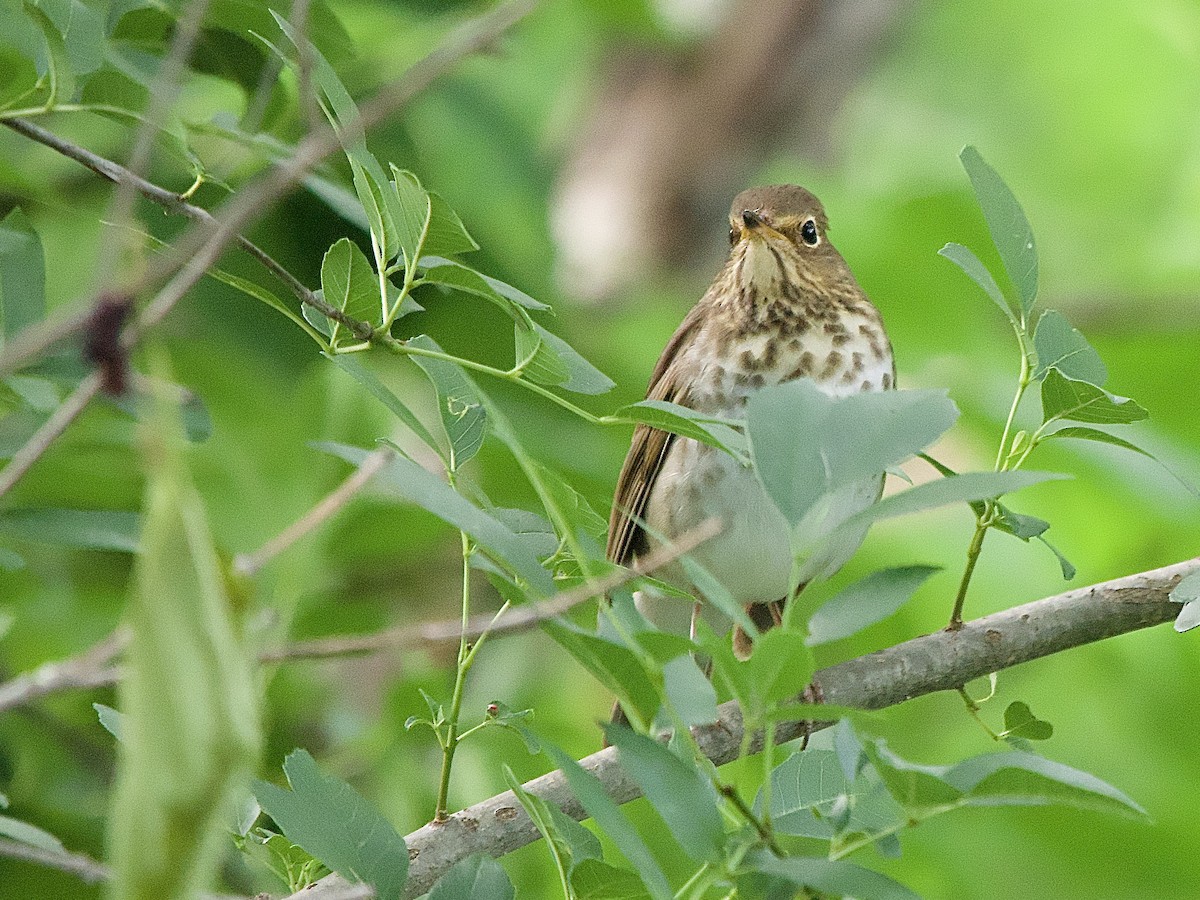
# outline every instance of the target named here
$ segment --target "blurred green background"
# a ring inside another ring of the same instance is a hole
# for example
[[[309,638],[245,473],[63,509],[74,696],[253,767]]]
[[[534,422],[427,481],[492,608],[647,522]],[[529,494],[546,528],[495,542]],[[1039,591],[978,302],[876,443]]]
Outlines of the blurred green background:
[[[1152,416],[1125,432],[1191,484],[1200,480],[1200,4],[1191,1],[809,3],[803,17],[779,3],[547,0],[491,53],[467,61],[370,138],[375,155],[411,169],[455,207],[482,247],[473,264],[554,305],[553,328],[617,381],[616,391],[583,404],[600,413],[637,399],[672,329],[708,284],[725,250],[724,204],[741,186],[786,180],[813,188],[829,210],[833,239],[886,319],[903,387],[948,387],[964,418],[935,454],[960,467],[990,467],[1019,363],[1008,327],[986,297],[935,251],[952,239],[994,259],[957,152],[974,143],[1019,196],[1039,242],[1042,304],[1066,312],[1108,362],[1110,391],[1136,398]],[[1072,651],[1004,673],[985,713],[996,725],[1007,702],[1020,698],[1057,729],[1041,752],[1114,783],[1150,811],[1152,824],[1055,809],[975,810],[937,818],[904,834],[900,859],[861,858],[930,898],[1200,896],[1195,814],[1200,801],[1200,659],[1195,638],[1159,628]],[[178,381],[204,399],[214,430],[190,455],[221,548],[230,554],[256,549],[340,481],[347,467],[308,446],[319,439],[362,444],[399,433],[391,417],[281,316],[218,283],[203,281],[163,326]],[[282,666],[266,679],[268,747],[261,771],[274,775],[285,752],[302,745],[369,797],[403,833],[423,824],[432,811],[439,754],[428,732],[404,732],[404,719],[424,709],[417,688],[448,696],[452,658],[434,652]],[[253,587],[250,626],[307,638],[456,615],[458,537],[427,515],[369,491],[320,532],[275,562]],[[1032,467],[1071,471],[1075,479],[1031,488],[1013,506],[1052,521],[1051,539],[1079,568],[1073,587],[1168,564],[1200,553],[1200,501],[1155,462],[1105,446],[1066,443],[1039,450]],[[89,705],[113,694],[63,694],[0,718],[0,787],[16,816],[55,832],[69,848],[100,855],[114,748]],[[0,541],[27,559],[23,571],[0,573],[0,677],[88,647],[120,619],[130,557],[39,543],[0,517]],[[19,204],[43,238],[51,304],[76,302],[92,290],[111,189],[75,164],[0,128],[0,214]],[[596,750],[610,698],[544,634],[498,639],[482,652],[466,695],[470,717],[494,699],[536,712],[536,728],[578,756]],[[883,565],[930,563],[945,567],[902,612],[853,639],[820,649],[823,665],[940,628],[947,616],[973,522],[965,507],[879,525],[835,585]],[[131,419],[98,403],[35,468],[5,506],[137,510],[142,487]],[[330,56],[358,97],[402,71],[476,4],[331,0],[352,45]],[[530,446],[605,511],[629,438],[627,430],[594,428],[520,392],[501,392]],[[939,694],[890,711],[875,726],[906,758],[941,764],[993,748],[956,697]],[[974,616],[1065,590],[1056,561],[1043,547],[989,535],[967,605]],[[341,235],[366,238],[312,193],[300,191],[262,218],[250,236],[314,287],[324,249]],[[417,295],[429,310],[401,323],[467,355],[501,363],[511,351],[501,313],[467,298]],[[485,730],[459,751],[451,804],[466,805],[503,790],[501,762],[528,778],[546,770],[509,732]],[[244,113],[248,92],[215,65],[184,92],[184,117],[195,124]],[[131,130],[94,114],[59,113],[40,123],[106,156],[127,158]],[[1,892],[12,897],[98,896],[71,878],[0,859]],[[489,443],[471,473],[499,504],[534,503],[510,459]],[[194,129],[190,142],[212,172],[236,186],[261,165],[234,144]],[[534,846],[504,860],[523,898],[548,895],[556,881],[544,850]],[[176,191],[191,183],[185,166],[160,152],[153,177]],[[393,376],[427,415],[433,403],[415,372],[396,361]],[[143,226],[166,239],[181,226],[147,206]],[[212,50],[223,61],[263,58],[249,41]],[[793,41],[747,42],[775,17]],[[273,885],[235,867],[229,886],[248,892]],[[231,251],[223,266],[261,280],[253,264]],[[10,420],[0,424],[4,456],[21,428]],[[197,201],[213,206],[224,193],[209,184]],[[714,71],[736,97],[711,94]]]

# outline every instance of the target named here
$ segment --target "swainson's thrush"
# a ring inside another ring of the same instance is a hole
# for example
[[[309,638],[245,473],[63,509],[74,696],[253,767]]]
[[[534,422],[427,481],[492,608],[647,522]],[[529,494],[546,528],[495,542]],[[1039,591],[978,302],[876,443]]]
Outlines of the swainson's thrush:
[[[710,415],[742,419],[747,398],[757,389],[808,376],[829,396],[890,389],[895,381],[893,354],[879,315],[828,238],[826,213],[817,198],[800,186],[782,185],[747,189],[734,199],[729,216],[731,252],[721,272],[669,341],[651,377],[647,398],[670,401]],[[611,561],[626,565],[661,541],[671,541],[714,515],[723,522],[723,532],[694,551],[691,556],[725,585],[762,629],[777,624],[791,574],[792,556],[788,525],[750,470],[723,451],[643,425],[637,427],[618,482],[611,515],[607,554]],[[838,492],[809,535],[821,536],[879,498],[882,475]],[[638,609],[660,629],[686,634],[693,625],[691,604],[645,591],[637,592]],[[800,584],[835,573],[859,547],[866,529],[803,561]],[[672,566],[658,576],[690,590],[681,566]],[[748,638],[739,630],[734,639],[741,656],[749,652]],[[706,618],[725,629],[729,622],[705,609]]]

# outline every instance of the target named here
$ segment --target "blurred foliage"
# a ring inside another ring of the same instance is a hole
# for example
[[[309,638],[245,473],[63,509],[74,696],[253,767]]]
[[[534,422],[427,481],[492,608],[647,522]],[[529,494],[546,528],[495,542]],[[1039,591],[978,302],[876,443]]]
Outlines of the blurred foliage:
[[[744,182],[797,181],[816,191],[831,214],[834,239],[888,323],[903,387],[946,387],[965,415],[936,455],[956,468],[988,468],[1011,395],[1013,340],[985,296],[935,253],[950,239],[969,245],[1000,271],[955,155],[965,143],[977,144],[1019,195],[1039,241],[1042,303],[1065,312],[1101,352],[1113,391],[1136,397],[1153,417],[1124,431],[1192,483],[1200,482],[1200,418],[1194,414],[1200,299],[1200,8],[1186,0],[966,3],[915,3],[836,119],[834,164],[820,167],[783,149]],[[556,285],[547,215],[555,179],[608,54],[628,41],[670,52],[678,44],[652,3],[548,0],[492,54],[468,60],[371,137],[371,148],[445,196],[482,247],[472,263],[554,306],[554,327],[618,384],[615,392],[580,404],[600,414],[637,399],[668,335],[708,282],[723,252],[724,226],[712,224],[710,270],[644,273],[638,289],[597,308],[573,303],[571,285]],[[1055,726],[1045,752],[1117,785],[1150,812],[1154,825],[1067,809],[1011,809],[933,819],[904,836],[902,854],[865,860],[927,897],[1192,897],[1200,872],[1193,846],[1199,665],[1193,639],[1158,628],[1081,649],[1004,673],[983,714],[996,730],[1017,696]],[[255,549],[304,512],[346,474],[344,464],[311,447],[320,440],[363,446],[394,429],[390,415],[283,317],[217,281],[202,281],[163,327],[175,380],[205,402],[212,436],[188,448],[188,463],[224,556]],[[428,819],[437,789],[437,746],[404,721],[427,710],[419,691],[449,695],[454,659],[436,652],[281,666],[267,681],[263,774],[274,775],[291,748],[302,745],[355,785],[402,834]],[[253,587],[251,627],[309,637],[456,615],[461,560],[457,534],[421,510],[393,502],[381,486],[270,567]],[[1078,566],[1077,585],[1164,565],[1196,554],[1197,500],[1152,461],[1097,444],[1063,441],[1042,448],[1040,465],[1077,473],[1074,480],[1031,487],[1020,509],[1052,521],[1054,542]],[[249,101],[274,59],[245,29],[278,35],[263,3],[215,3],[191,64],[206,76],[191,81],[155,154],[154,182],[184,192],[201,164],[210,178],[194,200],[210,207],[263,163],[236,133],[250,113],[294,142],[295,81],[284,75],[259,111]],[[0,784],[14,817],[40,824],[72,848],[99,856],[116,749],[89,704],[113,693],[62,695],[0,718]],[[0,566],[0,677],[79,651],[107,634],[122,613],[133,574],[131,557],[112,550],[66,548],[6,530],[2,545],[26,562],[15,572]],[[52,310],[87,296],[109,249],[101,239],[111,188],[75,164],[0,128],[0,215],[17,206],[44,242],[46,290]],[[544,633],[494,640],[479,655],[462,704],[477,719],[492,700],[536,711],[538,729],[575,757],[597,749],[610,697]],[[885,565],[941,565],[897,614],[848,639],[814,649],[820,666],[941,627],[970,535],[971,513],[953,508],[901,523],[882,522],[828,594]],[[133,447],[135,422],[114,404],[96,403],[7,500],[8,508],[136,511],[145,490]],[[476,4],[333,0],[312,6],[315,41],[356,97],[399,73]],[[509,386],[487,385],[526,444],[604,511],[627,444],[625,431],[597,428]],[[326,249],[347,234],[369,254],[369,236],[313,181],[262,218],[249,235],[315,289]],[[136,103],[157,63],[140,49],[163,33],[171,19],[154,5],[133,3],[110,31],[119,54],[101,65],[69,40],[62,49],[77,73],[91,71],[85,101]],[[994,747],[953,696],[933,695],[890,711],[878,727],[905,758],[945,764]],[[427,332],[448,350],[507,366],[509,318],[484,300],[455,294],[451,303],[430,284],[414,295],[427,308],[400,321],[404,335]],[[1060,591],[1061,575],[1053,556],[998,535],[985,544],[967,609],[969,617]],[[507,728],[484,729],[460,750],[449,803],[459,807],[506,789],[501,760],[523,781],[546,769]],[[93,112],[61,112],[41,123],[111,159],[129,155],[129,121]],[[489,441],[466,469],[497,506],[529,506],[535,501],[509,454]],[[70,877],[0,859],[0,882],[15,896],[98,896]],[[508,856],[503,865],[531,897],[550,893],[557,880],[543,847]],[[36,74],[16,62],[34,32],[0,35],[0,89],[7,98]],[[392,373],[393,388],[426,397],[422,420],[436,422],[435,399],[414,370]],[[0,420],[0,446],[11,455],[33,412]],[[146,205],[141,226],[167,241],[182,225]],[[56,358],[39,369],[61,391],[78,365]],[[263,886],[263,871],[231,870],[230,886],[249,892]],[[259,281],[254,263],[232,251],[221,263],[231,273]],[[108,4],[75,2],[86,27],[102,27]],[[350,168],[340,159],[321,174],[349,185]],[[646,802],[630,807],[638,825],[656,827]],[[674,878],[681,863],[662,850],[658,863]]]

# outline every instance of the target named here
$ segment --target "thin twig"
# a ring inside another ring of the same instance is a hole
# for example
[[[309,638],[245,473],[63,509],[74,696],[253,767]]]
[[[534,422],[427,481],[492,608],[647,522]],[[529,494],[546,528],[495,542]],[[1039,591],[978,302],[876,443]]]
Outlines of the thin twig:
[[[302,538],[333,516],[395,456],[391,448],[381,448],[368,455],[357,469],[340,485],[317,504],[307,513],[252,553],[240,554],[234,560],[234,571],[243,576],[253,576],[266,565]]]
[[[529,630],[546,621],[559,617],[579,605],[660,568],[687,554],[720,531],[721,521],[712,517],[671,544],[665,545],[639,559],[630,567],[621,569],[545,600],[511,609],[498,619],[492,612],[473,616],[465,623],[458,619],[395,628],[367,635],[318,639],[296,643],[262,653],[259,661],[268,662],[354,655],[404,647],[415,647],[479,637],[483,634],[496,635]]]
[[[169,51],[156,72],[147,106],[135,135],[133,147],[126,168],[133,176],[140,176],[148,166],[155,138],[178,95],[181,77],[186,69],[188,59],[200,34],[209,0],[192,0],[182,11],[177,22]],[[118,181],[108,218],[114,224],[109,229],[123,235],[123,229],[132,219],[137,188],[130,180]],[[113,267],[121,262],[122,253],[104,253],[97,262],[96,280],[101,294],[108,290]]]
[[[103,863],[83,854],[50,850],[11,840],[0,838],[0,856],[37,864],[76,876],[88,884],[103,882],[109,878],[109,870]]]
[[[97,370],[86,376],[62,402],[22,447],[14,453],[6,467],[0,471],[0,497],[5,496],[52,444],[81,413],[100,390],[103,379]]]
[[[719,521],[711,518],[673,544],[664,546],[640,559],[632,566],[540,602],[510,610],[500,619],[490,612],[468,619],[466,635],[470,638],[484,634],[504,634],[528,630],[545,621],[563,615],[579,604],[668,564],[715,535],[719,529]],[[120,681],[121,670],[110,664],[124,644],[112,650],[111,637],[74,657],[49,663],[0,685],[0,712],[23,705],[57,691],[108,686]],[[407,626],[365,636],[319,639],[288,645],[260,653],[259,662],[266,663],[363,654],[391,649],[457,641],[463,633],[463,622],[457,619]]]
[[[101,177],[116,184],[129,184],[144,197],[172,212],[199,221],[212,223],[216,220],[207,210],[183,200],[180,196],[137,175],[120,165],[68,141],[28,120],[18,118],[2,120],[3,124],[20,134],[57,152],[79,163]],[[240,233],[234,240],[290,289],[299,300],[310,304],[313,299],[313,293],[272,257]],[[31,356],[44,351],[45,343],[43,339],[38,346],[29,348],[33,353],[14,354],[5,359],[6,371],[16,368]],[[71,320],[63,324],[59,338],[65,337],[72,328],[81,327],[83,323]]]
[[[110,685],[118,678],[118,672],[112,664],[128,644],[129,634],[125,628],[118,628],[96,644],[77,656],[44,664],[33,671],[22,674],[0,685],[0,713],[24,705],[43,696],[65,690],[84,689]]]

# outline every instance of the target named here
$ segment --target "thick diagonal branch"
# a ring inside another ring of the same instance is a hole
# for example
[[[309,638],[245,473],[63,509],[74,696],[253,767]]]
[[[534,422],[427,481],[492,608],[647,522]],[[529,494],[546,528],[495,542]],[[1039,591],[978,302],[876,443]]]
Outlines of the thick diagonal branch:
[[[828,704],[865,709],[878,709],[933,692],[955,689],[974,679],[1048,655],[1172,620],[1181,607],[1167,600],[1171,590],[1183,576],[1200,570],[1200,557],[1160,569],[1078,589],[978,619],[953,632],[937,632],[818,671],[815,677]],[[411,862],[405,897],[421,896],[454,863],[477,852],[499,857],[539,839],[539,833],[512,792],[506,792],[455,814],[443,823],[428,825],[406,836]],[[744,730],[736,702],[722,704],[719,723],[695,731],[701,750],[718,766],[737,758]],[[615,748],[607,748],[580,761],[582,766],[600,779],[613,799],[623,804],[641,795],[638,786],[618,764]],[[527,783],[524,789],[561,808],[576,820],[587,816],[557,770]],[[805,729],[805,723],[789,722],[778,725],[775,738],[780,742],[797,738]],[[761,739],[752,741],[751,752],[761,750]]]

